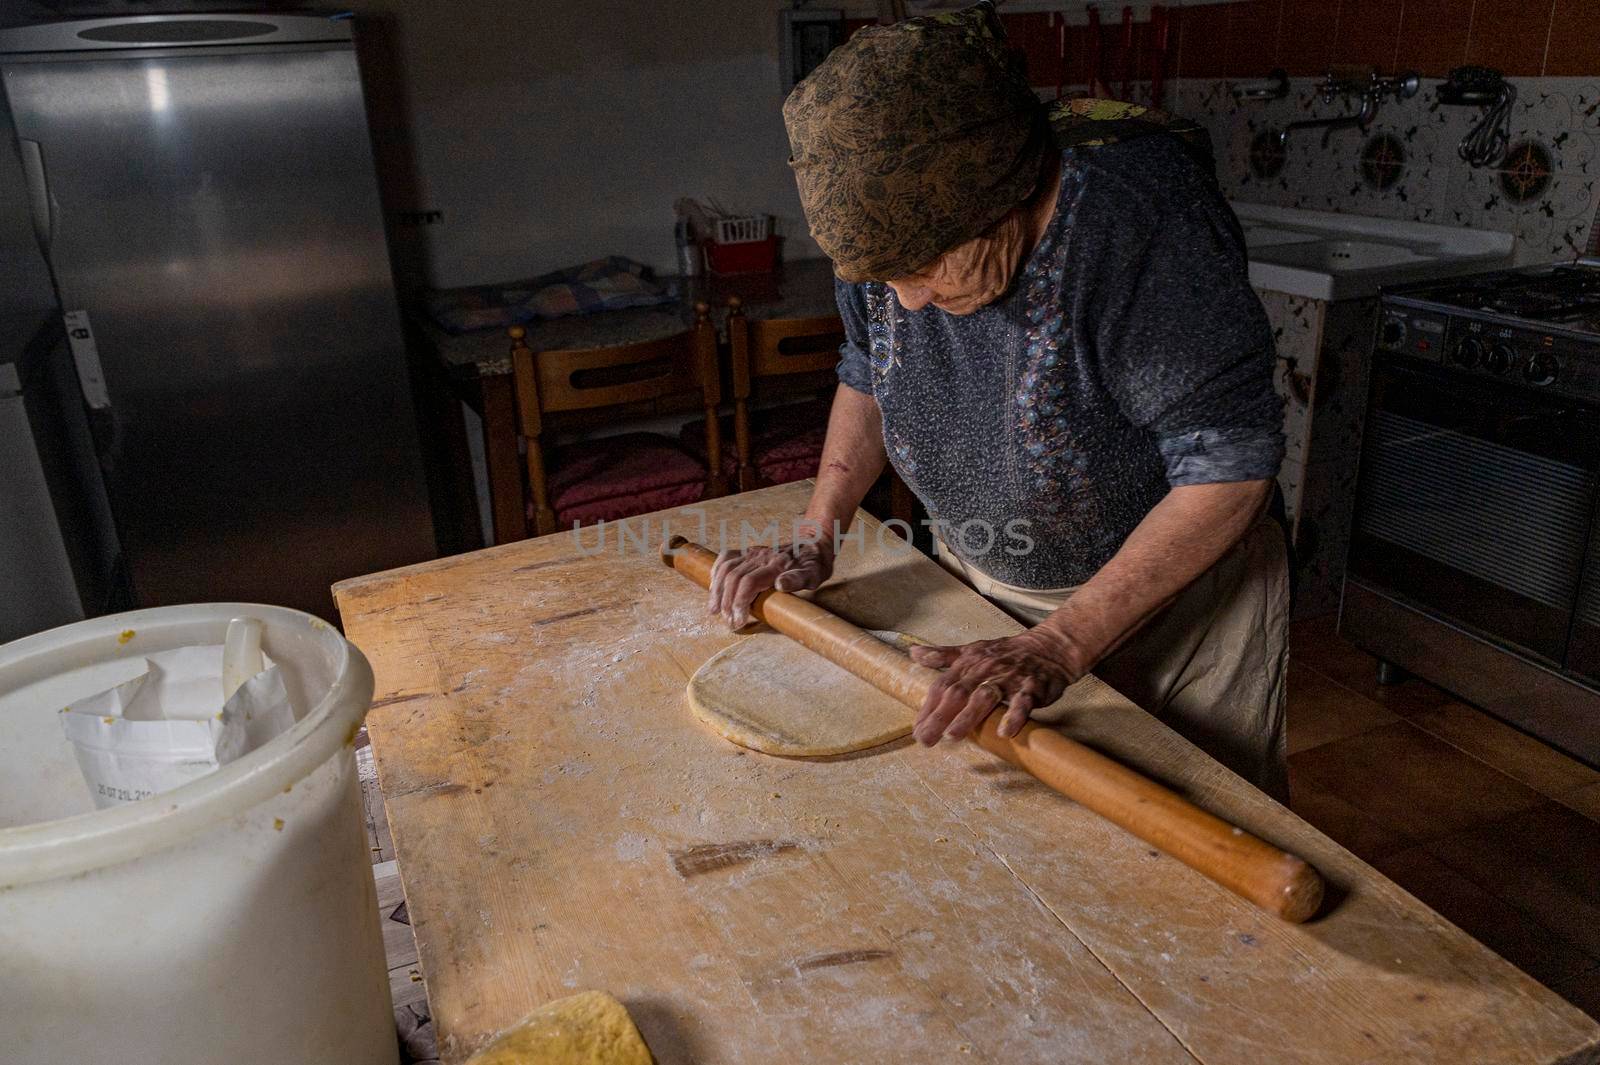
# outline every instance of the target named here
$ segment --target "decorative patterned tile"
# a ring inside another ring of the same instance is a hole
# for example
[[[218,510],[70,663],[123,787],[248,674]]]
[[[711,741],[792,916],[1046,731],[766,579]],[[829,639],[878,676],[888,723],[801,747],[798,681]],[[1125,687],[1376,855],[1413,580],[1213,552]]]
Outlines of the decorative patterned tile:
[[[1376,298],[1328,303],[1325,309],[1314,393],[1313,422],[1307,448],[1307,463],[1340,462],[1353,477],[1358,460],[1369,387],[1372,343],[1376,326],[1378,302]]]
[[[1336,609],[1341,595],[1356,493],[1355,463],[1337,459],[1307,464],[1301,491],[1301,512],[1296,526],[1295,559],[1297,568],[1294,617],[1299,618],[1313,617]]]
[[[1279,484],[1284,496],[1291,529],[1296,527],[1311,431],[1310,413],[1313,401],[1313,383],[1316,377],[1325,303],[1277,292],[1259,292],[1275,336],[1278,359],[1274,376],[1275,385],[1285,404],[1286,455],[1279,475]]]
[[[1320,130],[1296,132],[1280,150],[1275,133],[1297,119],[1330,117],[1355,111],[1356,100],[1322,103],[1315,78],[1295,78],[1288,97],[1275,101],[1238,101],[1227,80],[1186,77],[1171,84],[1166,106],[1206,126],[1212,138],[1220,179],[1231,199],[1509,232],[1518,236],[1517,262],[1536,263],[1574,257],[1583,251],[1600,197],[1600,79],[1568,77],[1514,78],[1519,97],[1511,113],[1508,150],[1497,166],[1475,169],[1460,160],[1457,146],[1483,115],[1482,108],[1439,106],[1431,81],[1410,101],[1386,101],[1369,130],[1335,130],[1324,148]],[[1286,459],[1279,475],[1298,555],[1297,615],[1307,617],[1336,605],[1343,577],[1367,388],[1375,299],[1331,305],[1266,291],[1261,295],[1278,342],[1277,389],[1285,400]],[[1449,9],[1453,0],[1441,0],[1431,6]]]
[[[1511,232],[1519,237],[1518,262],[1531,263],[1574,257],[1584,246],[1600,195],[1600,81],[1592,77],[1512,78],[1519,94],[1511,116],[1510,143],[1518,148],[1497,166],[1474,170],[1458,158],[1457,145],[1483,115],[1481,108],[1438,106],[1432,78],[1410,101],[1386,101],[1366,134],[1352,128],[1333,132],[1325,149],[1319,130],[1292,133],[1280,164],[1262,165],[1272,134],[1294,120],[1354,113],[1356,100],[1320,101],[1315,78],[1294,78],[1289,97],[1275,101],[1237,101],[1228,81],[1186,78],[1171,85],[1167,106],[1207,127],[1211,135],[1224,188],[1234,199],[1308,209],[1338,211]]]
[[[1574,257],[1583,249],[1594,214],[1600,166],[1600,85],[1591,80],[1550,78],[1519,84],[1519,96],[1513,112],[1510,134],[1512,148],[1498,167],[1477,170],[1458,165],[1452,170],[1447,200],[1451,217],[1442,220],[1476,227],[1513,231],[1522,239],[1518,260],[1532,262]],[[1531,195],[1519,199],[1517,195],[1531,181]]]
[[[1302,513],[1296,541],[1297,580],[1296,615],[1302,617],[1336,609],[1341,594],[1355,501],[1361,441],[1370,375],[1370,349],[1377,311],[1377,299],[1326,303],[1302,490]]]
[[[1338,604],[1347,552],[1370,365],[1370,344],[1377,303],[1374,299],[1330,303],[1264,290],[1259,294],[1274,332],[1278,358],[1274,381],[1285,404],[1285,458],[1278,477],[1293,536],[1297,564],[1296,617],[1307,617],[1331,610]]]
[[[1359,169],[1363,179],[1369,187],[1380,192],[1389,190],[1403,177],[1408,164],[1409,154],[1406,145],[1394,134],[1386,132],[1377,132],[1368,137],[1361,150]]]

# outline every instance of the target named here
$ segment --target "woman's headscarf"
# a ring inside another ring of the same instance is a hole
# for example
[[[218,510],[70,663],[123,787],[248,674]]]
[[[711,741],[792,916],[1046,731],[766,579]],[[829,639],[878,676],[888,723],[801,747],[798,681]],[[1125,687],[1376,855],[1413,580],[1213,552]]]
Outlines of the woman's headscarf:
[[[881,280],[906,276],[995,223],[1034,192],[1052,143],[1045,109],[1006,47],[1005,36],[990,2],[963,10],[859,30],[793,90],[783,108],[792,150],[791,162],[812,234],[844,281]]]

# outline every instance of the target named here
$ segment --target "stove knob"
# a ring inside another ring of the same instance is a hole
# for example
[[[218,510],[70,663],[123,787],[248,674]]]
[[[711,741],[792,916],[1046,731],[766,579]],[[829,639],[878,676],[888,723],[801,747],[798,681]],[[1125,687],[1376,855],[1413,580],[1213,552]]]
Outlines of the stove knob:
[[[1523,375],[1531,385],[1549,385],[1556,380],[1560,367],[1559,363],[1553,355],[1541,353],[1530,357],[1523,367]]]
[[[1490,372],[1497,375],[1505,373],[1515,362],[1515,353],[1507,344],[1499,343],[1490,347],[1485,360],[1485,368]]]
[[[1464,338],[1453,351],[1452,359],[1459,365],[1468,368],[1476,368],[1483,360],[1485,352],[1485,346],[1481,340],[1473,337]]]
[[[1406,331],[1404,322],[1398,318],[1388,318],[1382,326],[1380,337],[1382,346],[1389,349],[1398,349],[1405,339]]]

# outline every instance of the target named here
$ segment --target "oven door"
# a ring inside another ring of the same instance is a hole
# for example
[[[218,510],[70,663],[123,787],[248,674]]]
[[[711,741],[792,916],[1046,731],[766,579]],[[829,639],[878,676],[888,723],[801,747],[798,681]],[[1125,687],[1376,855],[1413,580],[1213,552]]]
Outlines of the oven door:
[[[1364,584],[1389,593],[1426,612],[1559,667],[1565,660],[1595,500],[1600,413],[1589,407],[1512,382],[1402,358],[1380,359],[1375,368],[1372,402],[1366,427],[1349,569]]]

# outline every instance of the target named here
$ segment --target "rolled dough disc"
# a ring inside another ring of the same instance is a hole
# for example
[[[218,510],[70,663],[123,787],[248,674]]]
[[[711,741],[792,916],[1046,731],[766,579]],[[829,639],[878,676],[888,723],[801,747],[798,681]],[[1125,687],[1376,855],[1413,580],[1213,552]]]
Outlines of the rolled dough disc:
[[[909,734],[915,718],[913,710],[783,634],[763,631],[744,638],[711,658],[693,675],[688,686],[688,701],[695,716],[732,742],[764,753],[795,757],[832,755],[875,747]],[[873,631],[875,637],[903,649],[923,642],[899,632]]]

